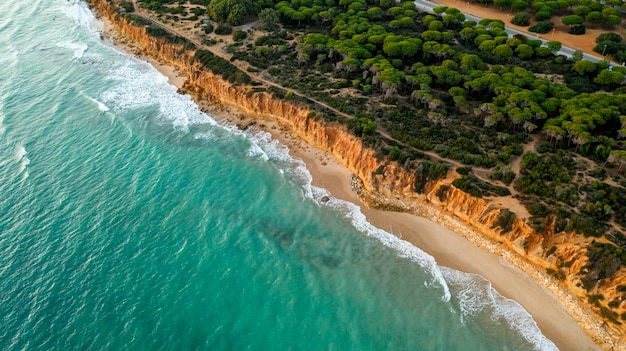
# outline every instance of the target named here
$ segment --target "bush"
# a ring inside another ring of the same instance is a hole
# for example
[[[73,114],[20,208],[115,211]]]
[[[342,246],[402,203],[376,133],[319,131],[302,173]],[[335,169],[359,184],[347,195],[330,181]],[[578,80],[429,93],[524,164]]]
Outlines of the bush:
[[[134,12],[134,7],[132,3],[132,2],[125,1],[120,4],[120,8],[123,8],[126,13]]]
[[[495,222],[492,228],[499,227],[502,229],[501,234],[507,233],[511,231],[514,223],[516,219],[516,214],[507,209],[502,209]]]
[[[555,270],[551,268],[547,268],[546,270],[547,274],[551,275],[552,276],[556,279],[560,281],[561,281],[565,280],[566,276],[564,272],[561,269]]]
[[[529,212],[532,216],[539,217],[543,217],[547,216],[550,212],[548,208],[543,204],[538,202],[532,202],[528,203],[527,208]]]
[[[599,35],[596,39],[596,43],[600,43],[604,41],[610,41],[618,43],[622,43],[623,39],[620,35],[612,32],[607,32],[609,33],[604,33]]]
[[[150,27],[146,27],[146,34],[147,34],[154,37],[162,37],[167,36],[167,32],[163,29],[159,27],[153,26],[148,26]]]
[[[600,303],[598,303],[606,298],[601,294],[591,294],[587,296],[588,300],[588,302],[598,307],[600,306]]]
[[[618,316],[619,316],[617,312],[613,311],[606,307],[602,306],[600,310],[600,314],[604,317],[608,319],[610,321],[614,323],[619,324],[619,323],[617,320]]]
[[[225,79],[232,83],[241,84],[241,83],[245,84],[250,83],[251,79],[246,73],[240,70],[225,59],[214,55],[210,51],[202,50],[197,50],[194,56],[193,60],[201,63],[205,67],[214,73],[219,74]]]
[[[528,13],[523,12],[516,15],[512,18],[511,23],[520,26],[529,26],[532,15]]]
[[[232,26],[231,26],[227,24],[218,24],[217,28],[215,28],[215,33],[219,35],[224,35],[231,34],[232,32]]]
[[[552,22],[546,21],[542,21],[528,28],[530,29],[527,29],[531,32],[539,33],[544,34],[548,33],[552,29],[554,25]]]
[[[456,169],[457,173],[461,174],[462,175],[467,175],[472,171],[472,167],[470,166],[466,167],[460,167]]]
[[[236,30],[232,33],[232,37],[234,41],[238,41],[247,38],[247,33],[244,31],[240,30]]]
[[[568,32],[570,34],[577,35],[581,35],[586,33],[586,29],[585,25],[575,25],[570,28]]]
[[[440,186],[436,193],[436,195],[440,201],[441,201],[445,200],[446,194],[450,187],[449,185],[444,185]]]
[[[536,13],[535,17],[537,21],[545,21],[549,20],[552,16],[552,13],[547,11],[540,11]]]

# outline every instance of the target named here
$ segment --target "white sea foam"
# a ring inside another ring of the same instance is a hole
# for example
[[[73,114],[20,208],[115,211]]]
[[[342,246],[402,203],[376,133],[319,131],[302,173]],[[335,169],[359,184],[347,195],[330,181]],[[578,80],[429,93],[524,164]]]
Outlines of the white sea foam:
[[[73,58],[76,59],[81,59],[84,55],[87,50],[88,50],[88,46],[85,44],[81,43],[77,43],[66,41],[57,44],[58,47],[64,48],[73,51]]]
[[[108,78],[117,82],[113,87],[102,94],[98,99],[116,113],[124,113],[139,109],[154,107],[158,108],[159,114],[158,119],[171,123],[176,130],[187,132],[192,125],[205,124],[215,125],[216,123],[210,116],[202,112],[190,96],[177,94],[177,88],[169,83],[167,78],[148,63],[127,56],[128,60],[120,60],[116,63],[122,66],[112,66]]]
[[[78,26],[80,26],[86,29],[91,33],[96,34],[102,32],[103,28],[103,23],[97,20],[94,15],[89,9],[87,5],[83,1],[77,0],[68,0],[67,6],[63,9],[65,14],[76,22]]]
[[[543,335],[530,314],[520,305],[515,301],[504,297],[497,292],[492,286],[490,282],[481,276],[462,272],[442,266],[441,270],[450,287],[454,292],[455,296],[458,300],[462,321],[471,320],[479,314],[485,313],[489,313],[489,318],[495,322],[499,321],[507,323],[511,329],[516,330],[525,339],[533,345],[536,350],[549,351],[558,350],[555,344]]]
[[[269,133],[252,128],[245,132],[251,141],[263,150],[270,160],[278,163],[282,170],[292,175],[303,190],[306,197],[314,200],[321,206],[325,206],[344,215],[352,224],[359,231],[377,239],[386,246],[395,250],[399,256],[410,260],[418,264],[434,278],[428,285],[440,286],[443,290],[442,301],[449,301],[451,297],[447,284],[439,267],[434,258],[415,246],[393,235],[370,224],[358,206],[350,202],[332,198],[326,189],[312,186],[312,177],[305,164],[302,160],[292,158],[287,147],[272,139]],[[320,200],[327,196],[330,200],[324,202]]]
[[[99,110],[105,112],[109,111],[109,108],[103,103],[93,98],[89,97],[90,100],[97,104]]]
[[[25,158],[28,153],[23,145],[22,146],[21,144],[17,146],[14,154],[15,158],[16,161],[18,162]]]
[[[28,153],[23,145],[18,145],[15,151],[14,155],[16,163],[19,163],[19,169],[18,173],[23,175],[23,179],[28,176],[28,172],[26,171],[26,167],[30,164],[30,160],[27,156]]]

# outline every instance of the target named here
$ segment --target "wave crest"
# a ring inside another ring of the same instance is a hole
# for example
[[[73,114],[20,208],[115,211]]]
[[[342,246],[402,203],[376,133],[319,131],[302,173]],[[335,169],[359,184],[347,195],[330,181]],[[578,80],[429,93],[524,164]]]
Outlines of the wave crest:
[[[494,289],[489,281],[479,275],[462,272],[445,267],[441,267],[443,274],[458,301],[462,322],[475,318],[480,314],[487,313],[493,322],[503,321],[512,329],[516,331],[526,340],[533,345],[536,350],[553,351],[558,351],[556,345],[546,337],[542,333],[530,314],[518,303],[501,295]]]

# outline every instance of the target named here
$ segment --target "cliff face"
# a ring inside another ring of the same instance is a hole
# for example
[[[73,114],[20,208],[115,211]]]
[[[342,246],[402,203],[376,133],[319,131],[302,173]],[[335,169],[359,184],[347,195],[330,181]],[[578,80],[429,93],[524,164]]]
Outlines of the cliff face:
[[[144,28],[136,27],[117,15],[117,12],[107,0],[89,0],[99,13],[107,18],[119,33],[139,46],[144,53],[175,67],[187,77],[186,90],[197,98],[209,100],[236,107],[253,117],[278,121],[282,124],[290,127],[294,134],[316,147],[330,152],[340,162],[361,179],[362,199],[369,206],[413,213],[430,219],[458,233],[480,246],[497,253],[525,271],[556,295],[577,318],[582,326],[595,341],[607,348],[623,348],[616,340],[624,341],[624,328],[615,324],[601,323],[602,318],[585,310],[587,292],[580,287],[580,273],[587,264],[586,246],[590,241],[574,233],[554,235],[554,225],[549,225],[544,233],[536,233],[530,225],[483,199],[473,197],[455,187],[446,185],[451,181],[445,179],[427,184],[422,195],[414,192],[416,175],[395,163],[377,158],[374,150],[365,147],[360,139],[349,133],[344,126],[311,118],[311,110],[261,92],[253,92],[249,86],[234,86],[220,76],[203,69],[199,64],[191,64],[193,52],[184,50],[182,46],[168,43],[165,39],[152,37],[146,34]],[[621,303],[622,293],[617,287],[626,283],[626,273],[623,269],[597,290],[609,301],[619,299],[622,311],[626,303]],[[546,274],[546,268],[557,268],[563,270],[564,280],[560,283]],[[444,191],[437,191],[444,185],[449,188]]]

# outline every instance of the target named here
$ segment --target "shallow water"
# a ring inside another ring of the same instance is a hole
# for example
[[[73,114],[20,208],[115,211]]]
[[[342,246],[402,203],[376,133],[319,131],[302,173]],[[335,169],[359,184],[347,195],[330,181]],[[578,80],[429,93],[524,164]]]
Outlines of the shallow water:
[[[356,206],[336,200],[319,202],[327,191],[310,186],[310,177],[301,161],[292,159],[285,148],[261,131],[242,132],[219,124],[198,109],[190,97],[181,95],[151,66],[102,43],[92,14],[82,2],[61,0],[19,0],[0,3],[0,127],[0,316],[0,350],[164,349],[257,350],[511,350],[556,349],[519,305],[498,295],[483,278],[436,266],[432,256],[368,224]]]

